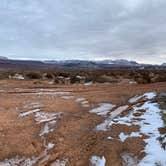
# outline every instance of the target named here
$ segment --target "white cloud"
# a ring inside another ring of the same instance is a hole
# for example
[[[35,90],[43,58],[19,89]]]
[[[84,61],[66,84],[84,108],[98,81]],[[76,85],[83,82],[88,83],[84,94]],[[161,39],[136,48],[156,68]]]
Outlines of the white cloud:
[[[128,0],[124,1],[118,0],[83,0],[34,0],[1,0],[0,7],[0,20],[1,24],[0,29],[0,53],[6,56],[13,52],[13,57],[18,58],[55,59],[73,59],[73,57],[83,59],[88,59],[111,58],[126,58],[143,62],[155,63],[163,63],[166,59],[166,21],[166,13],[165,8],[166,4],[166,0]]]

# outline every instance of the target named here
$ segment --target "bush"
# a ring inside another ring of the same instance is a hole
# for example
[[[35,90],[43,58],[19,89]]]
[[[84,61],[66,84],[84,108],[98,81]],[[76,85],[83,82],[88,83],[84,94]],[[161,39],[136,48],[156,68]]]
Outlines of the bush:
[[[43,76],[39,73],[34,72],[30,72],[25,74],[26,78],[31,79],[41,79],[42,77]]]

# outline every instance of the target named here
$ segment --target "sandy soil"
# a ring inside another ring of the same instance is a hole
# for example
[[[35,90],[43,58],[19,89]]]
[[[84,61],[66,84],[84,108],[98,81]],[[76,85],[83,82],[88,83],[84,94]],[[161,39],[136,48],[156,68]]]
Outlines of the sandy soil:
[[[128,102],[130,98],[136,95],[141,95],[147,92],[161,92],[166,91],[166,82],[143,85],[129,84],[96,84],[88,86],[82,85],[73,85],[67,86],[49,85],[46,81],[39,84],[34,84],[34,81],[14,80],[1,80],[0,85],[0,165],[5,166],[6,163],[13,165],[12,162],[17,164],[31,166],[29,165],[50,166],[62,165],[73,166],[80,166],[95,165],[90,160],[92,156],[105,157],[106,161],[105,166],[116,166],[127,165],[125,162],[124,156],[130,156],[136,163],[143,158],[147,154],[143,151],[146,144],[144,139],[148,137],[147,135],[143,135],[140,137],[129,137],[123,141],[118,138],[121,132],[127,135],[140,130],[140,125],[134,125],[128,126],[124,124],[114,124],[109,127],[107,131],[102,131],[96,130],[96,125],[97,126],[107,119],[110,112],[122,105],[128,105],[128,108],[122,112],[121,116],[125,116],[131,112],[132,104]],[[94,113],[90,113],[89,111],[99,106],[102,103],[109,103],[114,105],[114,108],[109,110],[107,114],[102,116]],[[139,120],[139,118],[145,110],[141,110],[135,114],[135,119]],[[145,99],[139,101],[140,106]],[[30,161],[25,162],[26,158]],[[111,136],[111,140],[107,138]],[[12,159],[16,161],[8,161]]]

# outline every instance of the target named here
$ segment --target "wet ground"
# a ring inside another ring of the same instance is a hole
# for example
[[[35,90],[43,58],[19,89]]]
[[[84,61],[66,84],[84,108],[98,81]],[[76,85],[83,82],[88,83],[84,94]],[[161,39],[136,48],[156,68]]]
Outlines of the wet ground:
[[[166,91],[166,83],[159,83],[143,85],[129,84],[101,84],[79,85],[62,86],[50,85],[46,82],[42,82],[36,86],[33,81],[17,80],[0,80],[0,166],[30,166],[34,165],[45,166],[86,166],[90,165],[95,166],[131,166],[136,165],[141,166],[166,165],[166,148],[165,107],[165,99],[162,94]]]

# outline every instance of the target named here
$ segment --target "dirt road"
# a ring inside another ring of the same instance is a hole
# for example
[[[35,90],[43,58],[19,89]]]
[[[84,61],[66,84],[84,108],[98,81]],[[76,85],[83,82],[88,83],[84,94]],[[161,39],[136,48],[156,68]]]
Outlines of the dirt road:
[[[43,166],[86,166],[90,165],[99,166],[143,165],[154,164],[166,164],[166,159],[162,156],[166,156],[165,145],[165,125],[160,114],[165,110],[160,110],[157,105],[156,96],[161,92],[166,92],[166,82],[142,85],[132,84],[106,84],[78,85],[60,86],[54,85],[50,85],[46,82],[40,82],[40,84],[34,84],[34,81],[16,80],[0,80],[0,166],[17,166],[15,165],[26,166],[36,165]],[[155,155],[151,146],[155,147],[158,151],[159,155]]]

